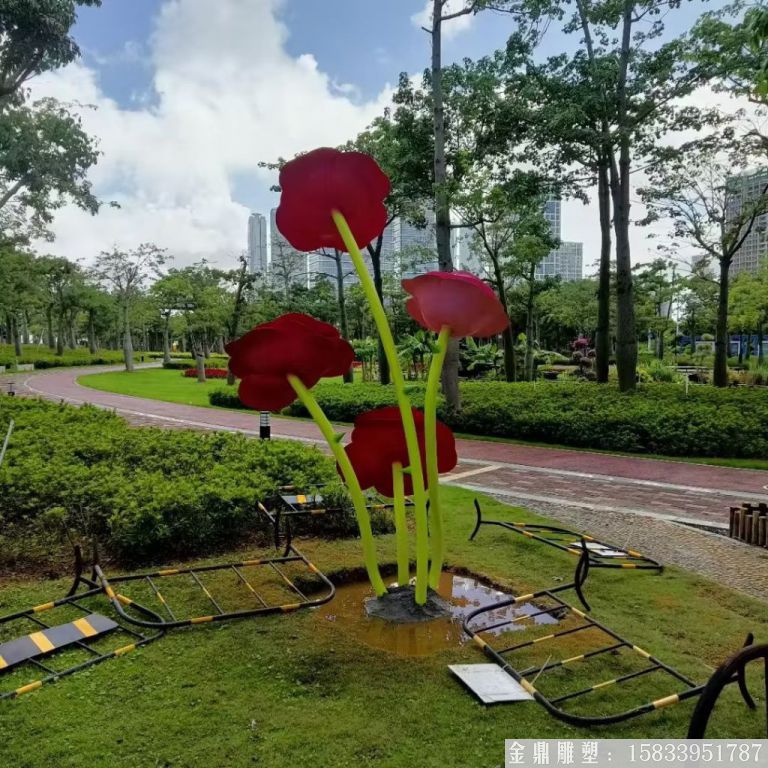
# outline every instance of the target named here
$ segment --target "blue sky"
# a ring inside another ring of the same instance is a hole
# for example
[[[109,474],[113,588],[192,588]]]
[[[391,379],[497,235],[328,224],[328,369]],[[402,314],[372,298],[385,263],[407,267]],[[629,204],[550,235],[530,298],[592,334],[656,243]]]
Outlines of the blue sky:
[[[411,17],[423,8],[424,0],[286,0],[278,16],[290,30],[286,48],[291,55],[313,54],[321,69],[337,82],[354,84],[361,98],[372,98],[388,83],[395,83],[400,71],[415,72],[423,70],[429,63],[429,37],[411,21]],[[104,0],[102,8],[81,8],[75,34],[84,52],[84,61],[98,69],[105,92],[127,107],[131,106],[136,95],[151,88],[153,70],[132,53],[147,52],[155,18],[165,0]],[[503,45],[513,29],[511,19],[497,14],[488,14],[475,20],[471,29],[454,39],[448,39],[443,47],[446,61],[478,57]]]
[[[102,158],[90,176],[101,199],[118,201],[121,208],[105,208],[96,219],[68,206],[55,217],[56,250],[64,255],[89,259],[103,249],[151,241],[168,248],[181,264],[204,257],[230,265],[245,245],[246,220],[251,210],[266,212],[278,201],[269,188],[276,179],[257,164],[318,146],[339,144],[360,132],[387,104],[400,72],[419,73],[428,65],[430,40],[412,19],[425,9],[427,0],[104,0],[101,8],[81,8],[74,33],[84,53],[81,61],[36,81],[36,93],[80,104],[84,125],[100,142]],[[445,29],[444,61],[479,57],[503,46],[514,26],[508,16],[485,12],[468,23],[453,23]],[[590,264],[597,245],[594,211],[569,202],[563,208],[563,237],[585,242],[585,264]],[[666,19],[673,31],[683,29],[704,9],[717,6],[693,0]],[[543,51],[556,53],[566,42],[553,24]],[[637,235],[639,258],[651,250]]]

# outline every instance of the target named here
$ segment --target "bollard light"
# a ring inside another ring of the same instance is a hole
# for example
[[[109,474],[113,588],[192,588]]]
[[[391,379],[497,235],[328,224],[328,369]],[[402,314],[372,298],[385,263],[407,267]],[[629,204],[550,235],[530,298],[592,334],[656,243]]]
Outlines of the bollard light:
[[[262,411],[260,414],[260,439],[270,439],[271,437],[270,413]]]
[[[15,386],[15,382],[11,381],[8,385],[8,389],[7,394],[10,396],[15,396],[16,394]]]

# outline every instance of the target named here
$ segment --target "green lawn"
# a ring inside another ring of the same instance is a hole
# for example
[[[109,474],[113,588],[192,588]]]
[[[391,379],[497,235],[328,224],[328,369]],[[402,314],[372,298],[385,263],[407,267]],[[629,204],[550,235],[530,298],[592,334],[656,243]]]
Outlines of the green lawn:
[[[84,386],[99,390],[197,406],[212,407],[208,400],[208,395],[212,390],[228,388],[224,380],[212,380],[200,385],[194,378],[184,378],[179,371],[153,368],[135,371],[131,374],[123,372],[89,374],[79,377],[78,382]],[[727,458],[666,456],[653,454],[642,454],[620,453],[596,449],[582,449],[589,452],[605,453],[635,457],[651,458],[741,468],[768,470],[768,458]],[[580,451],[581,449],[569,446],[460,434],[462,438],[559,448],[565,450]]]
[[[622,738],[684,738],[693,703],[686,702],[608,729],[578,730],[552,719],[534,702],[483,708],[450,676],[446,664],[484,661],[477,648],[467,646],[409,660],[370,648],[314,612],[306,612],[175,630],[154,644],[14,700],[0,702],[0,735],[5,765],[21,768],[208,766],[283,768],[287,766],[479,767],[501,764],[505,738],[603,737]],[[760,641],[768,639],[768,606],[671,567],[663,573],[593,571],[585,588],[595,617],[699,682],[753,630]],[[473,524],[472,493],[458,489],[444,489],[450,564],[483,574],[517,592],[536,590],[569,579],[576,558],[500,530],[484,529],[473,543],[466,541]],[[706,734],[712,738],[764,738],[765,705],[762,681],[753,673],[749,685],[758,701],[758,714],[747,711],[733,689],[728,690]],[[633,683],[590,693],[591,706],[613,710],[674,693],[679,687],[651,674]],[[311,540],[298,544],[326,572],[339,571],[361,563],[357,540]],[[62,595],[69,582],[12,580],[0,592],[4,613]],[[594,683],[616,676],[615,657],[571,665],[565,683],[573,690],[583,687],[584,674]],[[487,499],[483,505],[489,516],[520,520],[540,519]],[[546,649],[546,653],[575,655],[578,633]],[[393,536],[378,539],[383,562],[392,558]],[[536,684],[544,693],[556,680],[547,673]]]

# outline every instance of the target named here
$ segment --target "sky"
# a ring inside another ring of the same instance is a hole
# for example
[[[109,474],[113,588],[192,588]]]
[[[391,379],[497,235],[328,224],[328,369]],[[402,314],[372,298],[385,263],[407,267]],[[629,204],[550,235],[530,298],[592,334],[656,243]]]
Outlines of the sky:
[[[359,133],[387,106],[400,72],[420,73],[429,63],[429,36],[419,27],[428,17],[426,0],[104,0],[101,8],[82,8],[73,33],[84,53],[78,62],[33,80],[33,97],[53,96],[69,103],[81,113],[85,129],[98,138],[102,156],[90,175],[97,196],[120,207],[105,206],[96,218],[69,205],[58,211],[53,227],[55,242],[42,245],[41,250],[89,262],[102,250],[151,242],[168,249],[178,267],[205,258],[223,268],[233,267],[246,245],[247,217],[252,210],[267,214],[277,203],[274,175],[258,164],[324,145],[338,145]],[[508,16],[487,13],[450,22],[445,28],[444,61],[478,57],[502,47],[514,28]],[[562,239],[583,241],[585,272],[600,252],[596,206],[564,201]],[[635,260],[649,260],[655,247],[640,230],[632,231]],[[695,0],[670,21],[673,28],[684,28],[703,7]],[[555,52],[564,42],[556,35],[548,40],[545,52]]]

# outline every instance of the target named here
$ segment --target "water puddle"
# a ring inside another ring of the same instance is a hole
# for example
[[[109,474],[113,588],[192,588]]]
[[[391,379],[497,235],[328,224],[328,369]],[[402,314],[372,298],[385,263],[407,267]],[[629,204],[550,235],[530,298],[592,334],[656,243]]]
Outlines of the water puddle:
[[[341,630],[369,646],[405,657],[423,656],[462,644],[468,640],[461,627],[464,617],[476,609],[501,601],[511,596],[475,578],[443,572],[438,592],[451,605],[451,616],[420,623],[394,624],[366,614],[364,601],[374,594],[367,582],[357,582],[339,586],[333,600],[317,609],[316,616],[319,621],[332,622]],[[507,606],[487,614],[484,623],[493,624],[514,619],[519,621],[489,632],[493,634],[531,627],[524,617],[538,612],[540,608],[531,602],[518,606]],[[550,615],[536,615],[530,620],[537,624],[557,624],[558,619]]]

